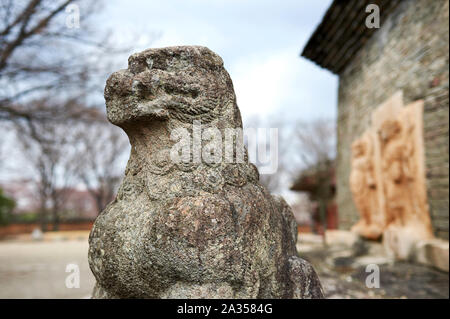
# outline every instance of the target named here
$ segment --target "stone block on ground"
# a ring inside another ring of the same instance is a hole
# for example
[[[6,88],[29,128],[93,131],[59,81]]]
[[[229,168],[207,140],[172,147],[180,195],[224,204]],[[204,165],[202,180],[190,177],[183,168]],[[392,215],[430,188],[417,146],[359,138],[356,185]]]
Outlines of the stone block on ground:
[[[415,250],[415,261],[423,264],[432,266],[440,270],[447,272],[449,271],[449,242],[444,240],[436,239],[431,239],[433,240],[423,241],[417,244]]]

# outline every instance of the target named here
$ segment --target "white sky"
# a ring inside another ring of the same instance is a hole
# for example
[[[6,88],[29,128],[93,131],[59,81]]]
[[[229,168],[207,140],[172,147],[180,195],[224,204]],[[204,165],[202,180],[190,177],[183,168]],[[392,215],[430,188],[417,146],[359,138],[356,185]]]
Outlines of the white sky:
[[[220,55],[233,80],[238,102],[244,121],[256,115],[265,118],[275,115],[284,119],[289,123],[301,118],[305,120],[316,117],[325,117],[333,119],[336,117],[337,77],[299,56],[301,51],[330,4],[331,0],[318,1],[300,0],[267,1],[263,0],[173,0],[159,1],[114,0],[106,2],[100,23],[112,30],[114,38],[124,43],[132,39],[137,39],[132,51],[136,52],[151,47],[159,47],[177,45],[205,45]],[[126,68],[126,56],[122,66]]]

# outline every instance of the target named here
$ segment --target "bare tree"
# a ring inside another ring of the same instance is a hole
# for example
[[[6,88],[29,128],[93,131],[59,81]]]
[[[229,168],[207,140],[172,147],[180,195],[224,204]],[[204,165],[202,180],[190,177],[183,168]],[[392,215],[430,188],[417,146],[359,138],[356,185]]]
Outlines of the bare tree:
[[[82,182],[95,201],[98,213],[102,211],[109,202],[113,199],[119,184],[123,176],[123,172],[130,146],[127,138],[122,131],[104,120],[104,122],[97,122],[96,125],[87,125],[83,123],[78,124],[73,135],[74,137],[74,149],[77,155],[77,165],[75,173]]]
[[[99,213],[113,198],[121,179],[129,150],[128,139],[120,130],[107,122],[104,116],[97,114],[95,120],[88,122],[77,119],[67,119],[64,123],[49,121],[39,121],[33,128],[37,134],[31,133],[29,126],[21,122],[16,123],[16,135],[25,157],[25,163],[32,169],[37,196],[40,204],[39,218],[43,231],[47,230],[47,223],[51,221],[54,230],[58,230],[58,226],[66,207],[65,203],[69,196],[72,189],[83,183],[96,204]]]
[[[124,149],[124,137],[105,122],[105,117],[99,106],[103,107],[103,85],[109,72],[117,67],[114,59],[128,51],[127,47],[113,45],[107,30],[100,28],[97,18],[101,8],[97,0],[0,0],[0,124],[12,124],[16,130],[16,138],[25,156],[23,162],[33,168],[41,206],[41,220],[43,224],[49,216],[57,229],[68,187],[81,182],[85,184],[101,210],[112,197],[120,177],[120,171],[115,168]],[[67,22],[73,16],[75,24]]]
[[[37,140],[33,135],[26,131],[29,127],[25,125],[17,126],[17,132],[22,135],[17,138],[26,158],[26,162],[31,168],[34,173],[35,179],[35,185],[40,203],[39,216],[40,223],[43,230],[47,230],[47,224],[50,220],[53,225],[53,230],[58,230],[63,204],[67,196],[67,192],[61,191],[67,188],[75,182],[73,173],[74,157],[69,156],[71,148],[69,143],[70,141],[70,127],[58,123],[46,122],[34,128],[40,130],[36,133],[41,137]]]
[[[310,198],[318,203],[318,212],[320,221],[323,225],[324,231],[326,228],[326,215],[329,202],[334,195],[332,191],[332,182],[334,171],[336,148],[336,132],[335,121],[321,118],[308,122],[298,122],[295,132],[295,138],[298,154],[304,164],[303,168],[297,173],[300,181],[302,178],[312,180],[311,187],[309,190]],[[326,244],[325,233],[324,234],[324,244]]]
[[[71,116],[73,111],[79,111],[73,104],[86,105],[87,92],[92,92],[99,89],[98,75],[105,71],[105,57],[119,51],[109,44],[107,34],[100,34],[93,29],[93,19],[100,8],[98,2],[90,0],[34,0],[24,1],[2,0],[0,6],[0,120],[22,120],[29,121]],[[79,27],[67,24],[68,14],[79,14]],[[52,103],[48,103],[50,96]]]
[[[315,166],[319,163],[324,163],[332,160],[335,158],[336,150],[336,128],[335,121],[331,119],[321,118],[309,121],[297,121],[293,139],[296,145],[297,153],[305,167]]]
[[[297,146],[295,142],[296,137],[294,127],[291,122],[279,116],[270,116],[263,118],[256,116],[254,116],[244,123],[244,128],[251,128],[255,129],[260,128],[264,128],[268,136],[270,129],[277,129],[277,151],[278,163],[276,171],[271,174],[262,174],[260,177],[260,183],[266,187],[270,192],[279,193],[290,184],[290,179],[298,172],[301,165],[301,162],[297,155]],[[268,153],[270,149],[269,140],[267,137],[264,141],[258,140],[258,147],[265,148]],[[264,163],[259,162],[257,158],[255,163],[255,165],[260,168]]]

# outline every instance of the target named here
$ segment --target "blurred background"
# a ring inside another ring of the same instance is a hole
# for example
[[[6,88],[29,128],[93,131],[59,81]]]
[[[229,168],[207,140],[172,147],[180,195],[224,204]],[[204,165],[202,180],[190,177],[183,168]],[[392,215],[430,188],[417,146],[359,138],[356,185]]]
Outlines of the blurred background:
[[[245,128],[278,128],[279,163],[277,173],[261,176],[261,181],[271,192],[283,195],[293,209],[300,231],[300,255],[312,262],[321,277],[327,297],[344,298],[381,298],[448,297],[448,270],[407,262],[398,263],[384,254],[379,241],[369,242],[348,231],[359,215],[353,204],[338,205],[340,179],[348,180],[348,172],[336,165],[337,159],[349,152],[349,144],[338,144],[338,132],[353,131],[359,134],[368,123],[363,115],[355,115],[353,122],[345,122],[340,100],[345,94],[340,76],[345,70],[342,54],[350,62],[358,53],[348,49],[326,59],[346,33],[360,35],[365,41],[361,43],[347,36],[353,47],[362,48],[375,31],[368,33],[360,28],[355,17],[367,15],[363,5],[354,6],[344,1],[308,1],[286,0],[281,2],[248,0],[90,1],[0,0],[0,298],[88,298],[95,283],[87,262],[88,234],[97,215],[114,197],[122,177],[130,149],[127,137],[122,131],[106,121],[103,90],[106,79],[114,71],[126,67],[129,54],[149,48],[177,45],[204,45],[221,56],[232,79]],[[448,1],[436,1],[435,11],[422,9],[431,1],[411,0],[397,7],[386,5],[384,1],[371,1],[381,6],[382,18],[393,12],[401,16],[404,24],[416,17],[407,17],[412,10],[422,22],[445,9],[448,26]],[[440,22],[441,44],[425,42],[425,55],[437,45],[444,62],[434,67],[431,82],[445,91],[436,93],[437,97],[447,96],[441,103],[448,113],[448,30]],[[372,263],[385,265],[381,288],[371,290],[365,283],[365,266]],[[365,69],[388,53],[379,48],[357,58],[369,61],[356,69]],[[392,21],[386,28],[381,20],[380,39],[374,45],[391,43]],[[448,239],[448,212],[438,219],[439,238]],[[71,264],[78,266],[79,287],[68,288],[67,277],[76,274]],[[417,71],[393,86],[408,91],[407,83],[420,76]],[[437,136],[447,136],[446,142],[438,141],[439,147],[448,149],[448,119]],[[367,99],[352,105],[364,114]],[[387,93],[368,97],[380,103],[388,97]],[[350,194],[348,186],[343,182],[341,194]],[[448,154],[442,171],[448,175]],[[321,40],[329,44],[330,48],[321,48]],[[378,93],[384,89],[381,85],[372,89]],[[344,90],[360,89],[351,84]],[[438,195],[441,207],[445,194]],[[341,141],[352,138],[339,136]],[[343,104],[353,104],[348,98]]]

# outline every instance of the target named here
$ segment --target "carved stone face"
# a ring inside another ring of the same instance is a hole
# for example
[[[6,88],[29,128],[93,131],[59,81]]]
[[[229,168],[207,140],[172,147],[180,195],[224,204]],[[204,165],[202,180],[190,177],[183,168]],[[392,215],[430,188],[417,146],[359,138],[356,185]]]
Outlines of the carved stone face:
[[[222,59],[217,55],[205,47],[170,47],[159,49],[151,49],[131,55],[128,61],[128,69],[119,71],[112,74],[107,81],[104,94],[106,102],[108,119],[114,124],[122,126],[132,122],[173,119],[188,123],[198,119],[204,122],[208,122],[218,117],[227,100],[234,99],[234,94],[231,80],[224,68]]]
[[[397,120],[386,120],[381,126],[378,133],[381,140],[383,144],[387,143],[390,140],[394,138],[399,135],[400,135],[402,128],[400,124]]]
[[[366,144],[363,139],[359,139],[352,143],[352,156],[353,158],[357,158],[365,155],[366,151]]]

